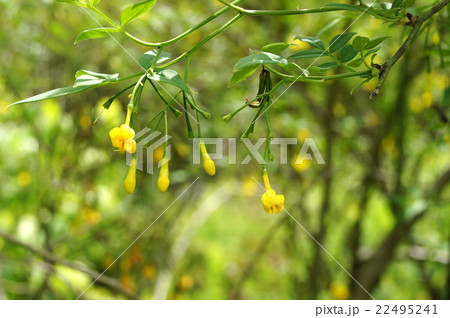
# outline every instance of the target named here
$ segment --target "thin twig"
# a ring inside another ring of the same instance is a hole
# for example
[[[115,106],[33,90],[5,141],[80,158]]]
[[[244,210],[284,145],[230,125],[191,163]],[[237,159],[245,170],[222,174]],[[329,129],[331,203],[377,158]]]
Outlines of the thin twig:
[[[115,279],[108,277],[104,276],[100,276],[100,273],[94,270],[85,267],[78,264],[57,256],[53,254],[46,250],[41,249],[30,245],[18,239],[12,235],[4,231],[0,230],[0,236],[12,243],[20,246],[41,257],[46,261],[53,264],[57,263],[70,268],[77,270],[86,274],[95,279],[98,278],[98,282],[103,284],[120,293],[132,299],[137,299],[137,296],[130,292],[120,285],[120,283]]]
[[[375,98],[379,94],[382,87],[391,69],[394,65],[403,55],[417,37],[422,26],[425,21],[429,19],[435,14],[445,7],[450,1],[450,0],[442,0],[437,4],[417,19],[412,30],[407,38],[391,59],[390,59],[385,63],[385,67],[381,74],[377,85],[373,92],[371,92],[370,97],[371,100]]]

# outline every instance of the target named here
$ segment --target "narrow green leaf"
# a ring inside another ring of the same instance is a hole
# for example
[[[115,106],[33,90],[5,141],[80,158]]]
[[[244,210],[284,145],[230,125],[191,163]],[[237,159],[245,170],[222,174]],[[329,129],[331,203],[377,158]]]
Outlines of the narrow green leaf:
[[[307,37],[300,36],[296,36],[296,39],[307,43],[316,48],[323,50],[325,50],[325,46],[323,42],[323,41],[316,37],[306,36]]]
[[[354,48],[358,51],[362,51],[365,44],[366,45],[370,40],[366,37],[356,36],[353,40],[352,44]]]
[[[356,33],[352,32],[350,33],[346,33],[338,35],[337,35],[331,39],[329,46],[329,50],[331,53],[335,52],[344,46]]]
[[[69,87],[59,88],[43,93],[36,95],[20,101],[14,103],[8,106],[8,107],[19,104],[22,104],[35,102],[67,95],[82,92],[92,87],[89,86],[81,86],[77,87]]]
[[[134,83],[126,87],[115,94],[106,101],[104,102],[102,106],[106,109],[109,109],[111,105],[114,101],[115,100],[122,94],[126,91],[135,86],[137,84],[135,83]]]
[[[253,54],[240,59],[236,64],[234,68],[234,72],[236,72],[247,68],[251,66],[259,65],[268,64],[287,65],[287,60],[283,57],[271,53],[265,52],[260,52],[262,53]]]
[[[377,46],[383,42],[385,40],[391,36],[383,36],[385,37],[380,37],[372,40],[365,44],[363,48],[364,50],[368,50],[373,48]]]
[[[244,80],[250,76],[258,69],[259,65],[253,65],[238,71],[233,72],[233,74],[229,84],[229,87],[231,87],[239,82]]]
[[[147,76],[149,79],[170,84],[179,88],[185,92],[187,93],[191,93],[191,90],[179,75],[176,71],[169,69],[156,69],[154,73],[152,74],[148,74]]]
[[[129,6],[122,11],[120,19],[120,23],[122,27],[129,23],[140,16],[144,14],[152,9],[156,2],[156,0],[148,0]]]
[[[119,77],[119,74],[106,74],[93,72],[84,70],[81,70],[76,73],[76,79],[74,85],[74,87],[85,86],[95,86],[106,83],[111,82],[117,81]]]
[[[353,45],[349,44],[349,45],[344,46],[340,52],[340,60],[344,63],[352,60],[358,53],[358,51],[354,49]]]
[[[75,41],[75,45],[79,42],[84,40],[98,38],[102,38],[107,36],[112,33],[117,32],[118,30],[114,28],[96,28],[94,29],[86,30],[80,33]]]
[[[326,51],[310,50],[304,50],[297,52],[288,57],[288,59],[293,59],[312,58],[316,58],[324,56],[328,56],[330,54]]]
[[[280,43],[275,43],[269,44],[263,47],[261,51],[276,54],[283,51],[289,47],[290,45],[290,44],[282,42],[278,42]]]
[[[158,54],[159,49],[154,49],[144,53],[144,54],[140,56],[139,60],[139,64],[142,66],[146,69],[150,68],[153,64]],[[170,53],[166,52],[163,51],[159,56],[157,61],[155,65],[162,62],[166,61],[166,60],[170,59],[171,55]]]

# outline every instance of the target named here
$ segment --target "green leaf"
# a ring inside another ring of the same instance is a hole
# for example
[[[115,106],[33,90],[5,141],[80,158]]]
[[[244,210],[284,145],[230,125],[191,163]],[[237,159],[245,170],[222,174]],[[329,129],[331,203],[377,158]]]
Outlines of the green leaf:
[[[153,49],[144,53],[144,54],[140,56],[139,60],[139,64],[145,68],[146,69],[150,68],[153,64],[158,54],[159,49],[158,51],[157,49]],[[171,55],[170,53],[166,52],[163,51],[159,56],[157,61],[155,64],[161,63],[169,59],[170,59]]]
[[[383,36],[385,37],[380,37],[372,40],[365,44],[363,48],[364,50],[368,50],[373,48],[377,46],[385,40],[391,36]]]
[[[338,63],[334,62],[326,62],[328,63],[324,63],[318,66],[317,67],[324,70],[327,70],[338,67],[339,65]]]
[[[331,39],[329,46],[329,51],[333,53],[334,52],[335,52],[344,46],[356,33],[352,32],[350,33],[346,33],[338,35],[337,35]]]
[[[401,8],[403,4],[403,0],[394,0],[392,4],[391,8]]]
[[[69,87],[59,88],[43,93],[28,98],[14,103],[8,106],[8,107],[19,104],[22,104],[35,102],[67,95],[82,92],[92,87],[88,86],[80,86],[78,87]]]
[[[275,43],[269,44],[265,46],[261,49],[261,51],[276,54],[283,51],[289,47],[290,45],[290,44],[282,42],[278,42],[280,43]]]
[[[89,39],[100,38],[108,36],[111,33],[117,32],[118,30],[114,28],[93,28],[95,29],[86,30],[80,33],[76,39],[74,44],[76,44],[81,41]]]
[[[344,46],[340,52],[340,58],[343,63],[350,61],[358,54],[358,51],[354,49],[353,45],[349,44],[349,45]]]
[[[359,67],[363,62],[362,58],[359,58],[355,60],[350,62],[348,65],[348,66],[353,67]]]
[[[73,87],[88,86],[95,86],[111,82],[117,81],[119,77],[119,74],[106,74],[93,72],[84,70],[81,70],[76,73],[76,79]]]
[[[366,37],[356,36],[353,40],[352,44],[354,48],[358,51],[362,51],[365,44],[366,45],[370,40]]]
[[[240,59],[236,64],[234,68],[234,72],[240,71],[247,68],[251,66],[259,65],[268,64],[287,65],[287,60],[283,57],[271,53],[265,52],[260,52],[262,53],[253,54]]]
[[[100,2],[100,0],[89,0],[92,6],[94,6]]]
[[[312,58],[316,58],[324,56],[328,56],[330,54],[326,51],[310,50],[304,50],[297,52],[288,57],[288,59],[293,59]]]
[[[296,39],[307,43],[316,48],[323,50],[325,50],[325,47],[323,41],[316,37],[306,36],[308,37],[296,36]]]
[[[149,79],[170,84],[179,88],[185,92],[187,93],[191,93],[191,90],[179,75],[176,71],[169,69],[156,69],[154,73],[152,74],[148,74],[147,76]]]
[[[134,83],[126,87],[120,91],[115,94],[106,101],[104,102],[102,106],[106,109],[109,109],[114,100],[115,100],[122,94],[129,89],[135,86],[137,84],[135,83]]]
[[[122,27],[129,23],[140,16],[151,10],[154,5],[156,2],[156,0],[148,0],[129,6],[122,11],[120,19],[120,23]]]
[[[375,48],[374,48],[370,50],[368,50],[367,53],[366,51],[364,55],[365,57],[380,50],[381,48],[382,47],[377,47]]]
[[[240,82],[244,80],[250,76],[258,69],[259,65],[255,65],[242,69],[243,70],[233,72],[233,74],[229,84],[229,87],[231,87]]]

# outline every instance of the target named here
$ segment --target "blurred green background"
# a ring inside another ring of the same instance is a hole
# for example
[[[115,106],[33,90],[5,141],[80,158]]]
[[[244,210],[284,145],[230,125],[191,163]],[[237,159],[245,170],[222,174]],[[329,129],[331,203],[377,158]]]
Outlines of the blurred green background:
[[[247,165],[228,165],[228,158],[216,161],[217,175],[210,178],[199,165],[192,165],[192,142],[187,138],[184,118],[169,117],[172,152],[169,192],[162,194],[156,188],[157,177],[138,171],[136,192],[127,196],[122,185],[128,169],[123,156],[113,151],[107,132],[124,121],[127,98],[125,93],[91,126],[100,113],[102,103],[120,89],[120,85],[112,85],[57,99],[3,109],[10,103],[50,89],[72,85],[75,72],[82,69],[125,76],[142,70],[111,37],[72,44],[81,30],[99,27],[81,8],[48,0],[0,1],[1,22],[0,41],[0,299],[76,299],[118,256],[122,256],[82,295],[82,299],[162,298],[173,299],[368,299],[368,295],[285,212],[268,216],[260,205],[263,192],[251,177],[261,181],[259,165],[254,161]],[[440,34],[440,45],[426,45],[423,33],[392,71],[380,96],[373,102],[367,98],[377,81],[371,81],[350,96],[350,92],[362,79],[350,79],[316,84],[296,83],[277,101],[272,111],[272,128],[276,137],[298,137],[299,145],[289,147],[289,156],[295,159],[305,138],[313,137],[327,164],[279,165],[278,158],[268,166],[272,187],[286,196],[285,208],[354,277],[377,299],[448,299],[450,295],[449,245],[450,241],[450,141],[449,126],[444,117],[449,115],[449,87],[448,54],[448,7],[432,20],[429,35]],[[202,120],[203,137],[240,137],[254,116],[252,109],[242,111],[228,124],[220,118],[256,95],[258,75],[227,89],[236,61],[269,43],[286,41],[292,43],[295,35],[320,36],[327,42],[357,18],[358,13],[329,13],[283,17],[246,17],[201,48],[191,59],[190,84],[200,105],[213,115],[210,121]],[[159,1],[151,12],[129,25],[129,31],[151,42],[163,41],[177,35],[223,7],[216,1]],[[381,64],[398,49],[409,27],[392,26],[364,14],[349,30],[371,38],[389,35],[375,61]],[[230,12],[166,50],[177,56],[226,22],[235,13]],[[330,1],[245,1],[241,6],[260,9],[288,9],[318,7]],[[154,92],[146,87],[135,127],[142,127],[163,105]],[[434,107],[425,108],[422,103],[428,60],[432,69]],[[122,9],[134,1],[101,1],[99,7],[117,20]],[[135,59],[148,50],[119,35],[114,37]],[[265,136],[264,118],[259,119],[252,139]],[[120,254],[165,210],[164,214],[124,253]],[[238,143],[238,162],[248,154],[243,144]],[[308,48],[298,41],[289,51]],[[419,9],[430,2],[417,0],[413,6]],[[180,198],[180,194],[197,178],[201,177]],[[182,74],[183,63],[173,67]]]

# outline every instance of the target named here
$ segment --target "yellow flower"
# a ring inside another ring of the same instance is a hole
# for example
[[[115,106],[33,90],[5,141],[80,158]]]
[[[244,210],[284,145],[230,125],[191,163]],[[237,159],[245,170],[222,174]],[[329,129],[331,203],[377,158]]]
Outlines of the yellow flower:
[[[263,174],[263,178],[266,190],[261,199],[263,206],[264,210],[269,214],[278,213],[278,212],[282,212],[284,208],[284,195],[277,195],[275,191],[271,188],[266,169],[264,169]]]
[[[133,158],[129,169],[128,174],[124,182],[124,186],[125,190],[128,194],[132,194],[134,192],[136,184],[136,172],[137,162],[136,158]]]
[[[30,173],[27,171],[21,171],[17,176],[17,181],[20,186],[24,187],[30,185],[32,181],[32,177]]]
[[[168,160],[167,158],[163,158],[164,162],[161,167],[159,176],[157,181],[157,185],[160,192],[162,193],[166,192],[168,188],[170,183],[169,176],[169,171]]]
[[[436,46],[439,45],[440,41],[440,36],[438,32],[435,32],[432,36],[431,40],[432,44]]]
[[[310,131],[306,129],[302,129],[297,132],[297,138],[301,143],[306,142],[304,141],[308,138],[311,138],[312,135]]]
[[[110,138],[113,146],[117,148],[120,152],[126,151],[133,154],[136,150],[136,141],[132,139],[134,138],[135,134],[134,130],[127,125],[123,124],[119,127],[113,128],[109,133]]]
[[[301,172],[307,170],[311,166],[312,160],[302,156],[296,157],[298,156],[294,156],[291,162],[292,166],[296,172]]]
[[[214,176],[216,171],[214,162],[211,160],[209,155],[207,152],[205,145],[203,141],[200,141],[200,149],[203,160],[203,167],[206,173],[210,175],[210,176]]]
[[[345,285],[335,282],[333,282],[330,287],[330,290],[334,298],[338,300],[348,300],[350,297],[350,293],[349,289]]]

